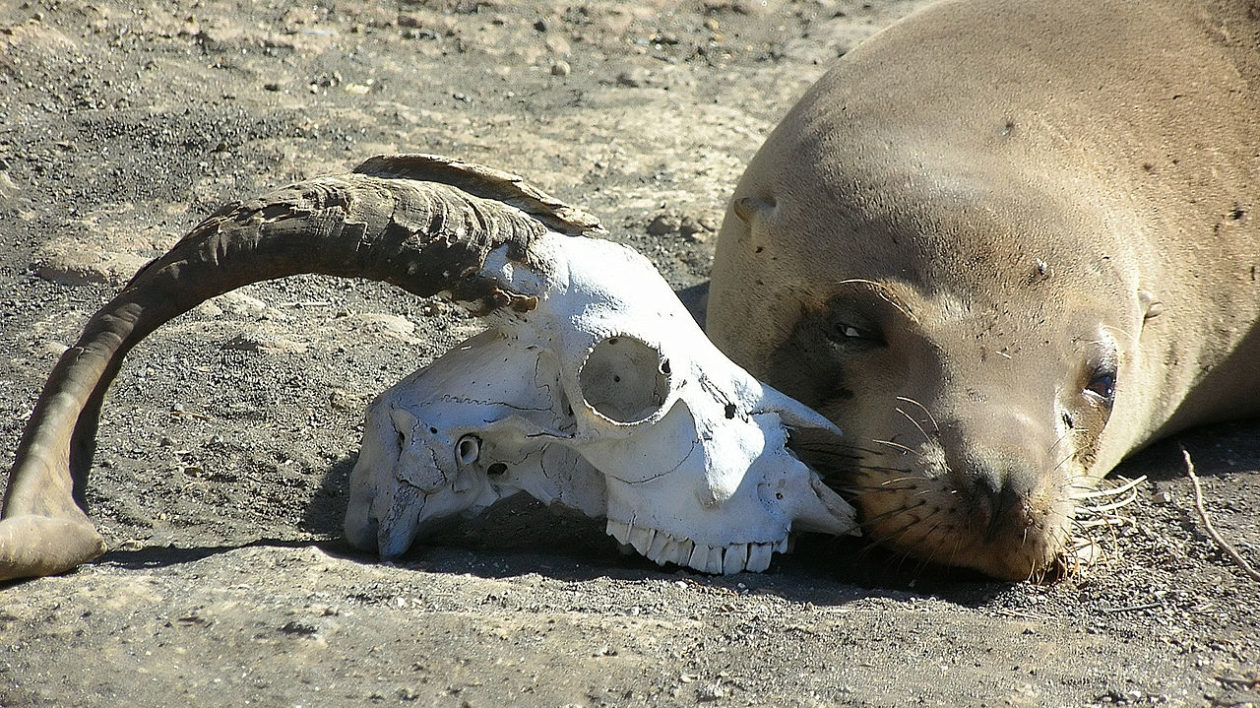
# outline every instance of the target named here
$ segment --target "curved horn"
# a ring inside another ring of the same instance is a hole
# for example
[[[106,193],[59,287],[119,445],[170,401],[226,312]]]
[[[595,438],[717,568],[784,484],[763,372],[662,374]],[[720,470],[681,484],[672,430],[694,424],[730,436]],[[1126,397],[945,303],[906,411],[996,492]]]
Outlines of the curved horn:
[[[104,552],[104,543],[86,515],[84,496],[102,401],[127,352],[156,328],[207,299],[253,282],[306,273],[382,280],[424,297],[439,293],[468,304],[479,315],[501,307],[531,308],[533,298],[503,290],[497,282],[478,275],[489,252],[506,244],[509,257],[523,261],[530,241],[548,229],[574,235],[599,229],[596,222],[510,174],[433,156],[406,155],[371,159],[349,174],[297,183],[255,200],[226,206],[193,229],[165,255],[143,267],[124,289],[89,320],[77,344],[62,355],[43,389],[18,446],[0,514],[0,580],[62,573]]]

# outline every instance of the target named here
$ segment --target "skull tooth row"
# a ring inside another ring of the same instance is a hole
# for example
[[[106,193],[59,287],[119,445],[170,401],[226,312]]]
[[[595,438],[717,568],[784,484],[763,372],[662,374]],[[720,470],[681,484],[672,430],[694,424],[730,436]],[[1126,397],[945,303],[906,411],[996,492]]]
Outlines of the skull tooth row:
[[[786,552],[788,548],[787,536],[773,543],[740,543],[717,547],[694,543],[688,539],[679,539],[662,530],[641,526],[609,518],[606,527],[607,533],[619,542],[660,565],[670,563],[713,574],[731,574],[744,571],[761,572],[768,568],[774,552]]]

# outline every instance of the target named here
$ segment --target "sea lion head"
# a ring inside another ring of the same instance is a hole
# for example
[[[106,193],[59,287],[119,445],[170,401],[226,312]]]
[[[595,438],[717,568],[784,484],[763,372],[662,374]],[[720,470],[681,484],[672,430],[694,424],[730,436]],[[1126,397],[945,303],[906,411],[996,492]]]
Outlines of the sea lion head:
[[[931,562],[973,568],[997,578],[1016,579],[1045,576],[1071,538],[1077,499],[1128,450],[1141,413],[1128,402],[1142,396],[1129,374],[1145,369],[1137,346],[1143,324],[1160,306],[1142,289],[1133,254],[1116,232],[1141,227],[1123,208],[1101,202],[1085,176],[1045,160],[1036,163],[1000,154],[1005,120],[977,128],[975,142],[903,133],[894,142],[875,129],[853,132],[811,124],[807,114],[789,118],[760,151],[736,191],[718,244],[708,321],[710,335],[731,357],[767,382],[819,410],[843,430],[847,446],[818,460],[860,510],[866,535],[885,546]]]

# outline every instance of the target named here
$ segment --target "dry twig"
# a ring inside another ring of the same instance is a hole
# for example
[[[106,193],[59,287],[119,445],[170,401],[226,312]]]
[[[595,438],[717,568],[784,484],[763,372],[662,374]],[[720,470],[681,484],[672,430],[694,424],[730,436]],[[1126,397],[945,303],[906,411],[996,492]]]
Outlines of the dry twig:
[[[1200,518],[1209,536],[1225,554],[1231,558],[1252,580],[1260,582],[1260,574],[1217,532],[1210,520],[1204,507],[1201,486],[1189,453],[1183,445],[1181,449],[1187,466],[1187,473],[1193,485],[1195,494],[1195,505]]]

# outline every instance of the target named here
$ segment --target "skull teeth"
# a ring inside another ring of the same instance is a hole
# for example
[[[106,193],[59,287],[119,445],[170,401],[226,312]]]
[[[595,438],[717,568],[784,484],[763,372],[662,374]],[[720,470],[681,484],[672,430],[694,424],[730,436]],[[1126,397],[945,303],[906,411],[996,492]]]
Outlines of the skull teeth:
[[[750,571],[759,572],[765,570],[769,566],[773,550],[770,544],[749,544],[748,557],[746,569]]]
[[[629,544],[630,528],[629,524],[609,518],[607,521],[606,532],[617,540],[620,544]]]
[[[715,574],[732,574],[744,571],[761,572],[768,568],[774,552],[787,552],[789,542],[786,537],[770,543],[731,544],[726,546],[714,547],[675,537],[664,531],[645,526],[637,526],[613,519],[607,519],[606,532],[624,546],[632,547],[641,555],[661,565],[668,563],[690,567],[703,572]]]
[[[655,536],[657,532],[653,529],[644,527],[633,527],[630,532],[630,544],[642,555],[647,556],[651,548]]]

